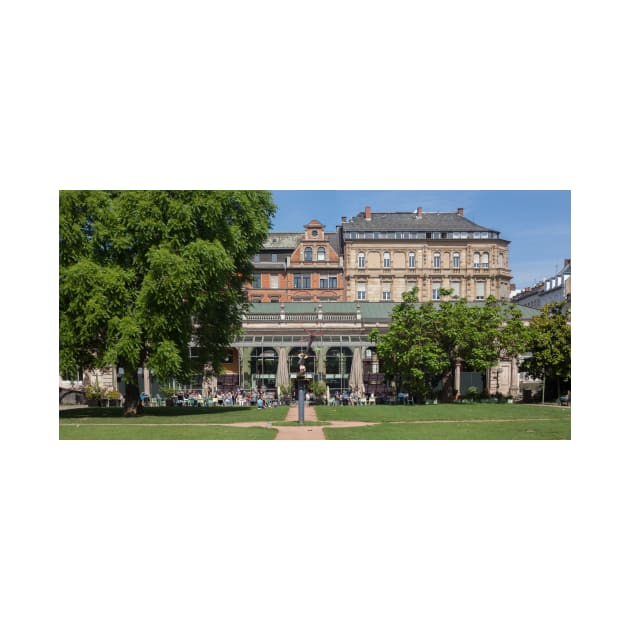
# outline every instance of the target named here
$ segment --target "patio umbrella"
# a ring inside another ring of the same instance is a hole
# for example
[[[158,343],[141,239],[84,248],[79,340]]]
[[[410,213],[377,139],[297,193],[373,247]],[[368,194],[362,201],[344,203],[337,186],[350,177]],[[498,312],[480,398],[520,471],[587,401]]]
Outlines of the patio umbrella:
[[[349,384],[352,390],[358,393],[359,396],[363,396],[364,391],[363,378],[363,366],[361,352],[361,350],[358,346],[354,351],[352,362]]]
[[[282,386],[289,386],[289,377],[288,364],[287,351],[285,347],[281,347],[279,353],[278,363],[277,367],[276,378],[276,386],[278,389],[278,393],[280,394],[279,388]]]

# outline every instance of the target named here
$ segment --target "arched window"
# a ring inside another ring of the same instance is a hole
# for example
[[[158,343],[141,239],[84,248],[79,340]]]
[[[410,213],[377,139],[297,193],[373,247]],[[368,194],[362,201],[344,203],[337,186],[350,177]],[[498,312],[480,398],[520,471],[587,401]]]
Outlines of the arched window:
[[[454,252],[453,255],[453,267],[457,269],[458,268],[460,267],[460,253],[458,252]]]
[[[326,357],[326,383],[332,395],[339,391],[347,391],[349,387],[349,380],[353,354],[352,350],[347,347],[331,347],[327,350]]]
[[[408,257],[408,267],[411,268],[415,268],[416,264],[416,257],[415,252],[409,252]]]
[[[312,248],[310,247],[306,247],[304,250],[304,261],[312,261]]]
[[[475,269],[479,269],[480,267],[480,256],[479,252],[475,252],[473,255],[473,268]]]
[[[483,252],[481,259],[481,266],[484,270],[489,268],[489,256],[488,252]]]
[[[500,252],[498,256],[498,266],[501,268],[503,268],[504,264],[504,256],[503,252]]]
[[[438,268],[440,268],[441,257],[439,252],[435,252],[433,255],[433,267],[437,269]]]
[[[278,356],[275,350],[269,346],[262,348],[253,348],[250,360],[250,368],[253,382],[258,388],[265,387],[274,387],[278,363]]]
[[[390,268],[391,266],[391,256],[390,252],[384,252],[383,257],[383,267],[386,268]]]
[[[318,261],[322,261],[326,260],[326,251],[324,247],[319,247],[317,251],[317,259]]]
[[[358,257],[358,267],[361,268],[365,268],[365,253],[363,252],[359,252]]]

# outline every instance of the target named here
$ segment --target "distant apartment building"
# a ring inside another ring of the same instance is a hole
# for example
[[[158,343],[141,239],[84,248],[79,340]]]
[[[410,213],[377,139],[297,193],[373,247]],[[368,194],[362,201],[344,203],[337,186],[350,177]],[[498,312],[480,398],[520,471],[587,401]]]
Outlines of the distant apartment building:
[[[491,295],[501,299],[509,299],[511,274],[509,267],[509,241],[501,238],[498,230],[479,225],[464,217],[464,211],[461,207],[455,212],[424,212],[420,207],[414,212],[373,212],[369,206],[348,221],[344,216],[340,228],[345,268],[345,297],[346,301],[401,302],[403,293],[417,287],[420,301],[438,301],[440,289],[453,289],[453,297],[463,297],[470,301],[484,301]]]
[[[260,252],[254,259],[254,268],[253,281],[245,287],[249,301],[255,303],[302,302],[334,302],[342,300],[344,295],[344,281],[343,260],[340,254],[339,239],[337,232],[325,232],[325,226],[317,220],[313,220],[304,226],[304,232],[296,233],[270,233]]]
[[[571,296],[571,259],[564,259],[564,264],[561,270],[550,277],[537,283],[532,287],[528,287],[518,292],[512,296],[511,301],[519,305],[537,309],[542,309],[545,304],[565,301],[570,302]]]

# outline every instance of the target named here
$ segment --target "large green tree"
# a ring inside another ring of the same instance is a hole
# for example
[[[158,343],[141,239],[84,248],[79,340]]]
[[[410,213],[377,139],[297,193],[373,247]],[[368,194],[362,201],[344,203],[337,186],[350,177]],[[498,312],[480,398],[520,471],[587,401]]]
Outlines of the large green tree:
[[[522,370],[537,378],[544,379],[545,383],[551,381],[555,386],[557,397],[561,395],[563,387],[570,388],[571,370],[571,341],[570,308],[566,302],[559,302],[544,305],[541,314],[532,318],[529,327],[530,338],[529,349],[532,356],[523,362]]]
[[[226,349],[239,331],[244,302],[242,284],[251,277],[253,256],[260,248],[268,232],[275,209],[271,194],[263,191],[61,191],[59,197],[60,229],[59,239],[60,371],[69,373],[79,369],[116,365],[124,368],[126,387],[125,415],[141,412],[137,376],[140,366],[152,370],[159,381],[174,377],[183,381],[203,363],[221,364]],[[189,344],[193,339],[200,356],[190,359]]]
[[[386,333],[372,332],[372,338],[377,344],[377,352],[386,372],[396,378],[399,386],[406,386],[412,393],[425,394],[431,390],[431,382],[437,378],[441,384],[441,394],[443,401],[453,398],[453,381],[456,362],[461,360],[474,370],[482,372],[496,364],[500,357],[509,358],[517,355],[526,348],[527,334],[518,308],[510,304],[503,304],[491,296],[483,305],[469,304],[464,298],[452,299],[452,290],[441,290],[440,295],[447,298],[436,304],[429,302],[417,304],[417,287],[411,292],[403,294],[403,302],[393,308],[391,325]]]

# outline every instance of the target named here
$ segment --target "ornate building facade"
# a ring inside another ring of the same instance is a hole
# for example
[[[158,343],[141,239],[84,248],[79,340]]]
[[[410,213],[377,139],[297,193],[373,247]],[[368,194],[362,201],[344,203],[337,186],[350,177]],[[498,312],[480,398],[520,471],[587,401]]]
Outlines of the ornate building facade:
[[[322,301],[329,302],[342,300],[344,295],[343,280],[343,260],[340,254],[338,234],[325,232],[325,226],[315,219],[305,225],[304,233],[271,233],[261,250],[254,260],[254,274],[252,283],[245,286],[248,301],[255,303],[280,303]]]
[[[375,213],[367,206],[364,211],[348,220],[342,216],[341,232],[346,276],[345,299],[349,301],[366,301],[401,302],[402,293],[418,287],[420,301],[438,300],[440,288],[452,289],[454,296],[464,297],[470,301],[483,301],[490,295],[503,299],[509,298],[511,276],[509,268],[509,241],[500,238],[498,230],[478,225],[464,217],[462,207],[455,212],[423,212],[422,207],[413,212]]]

